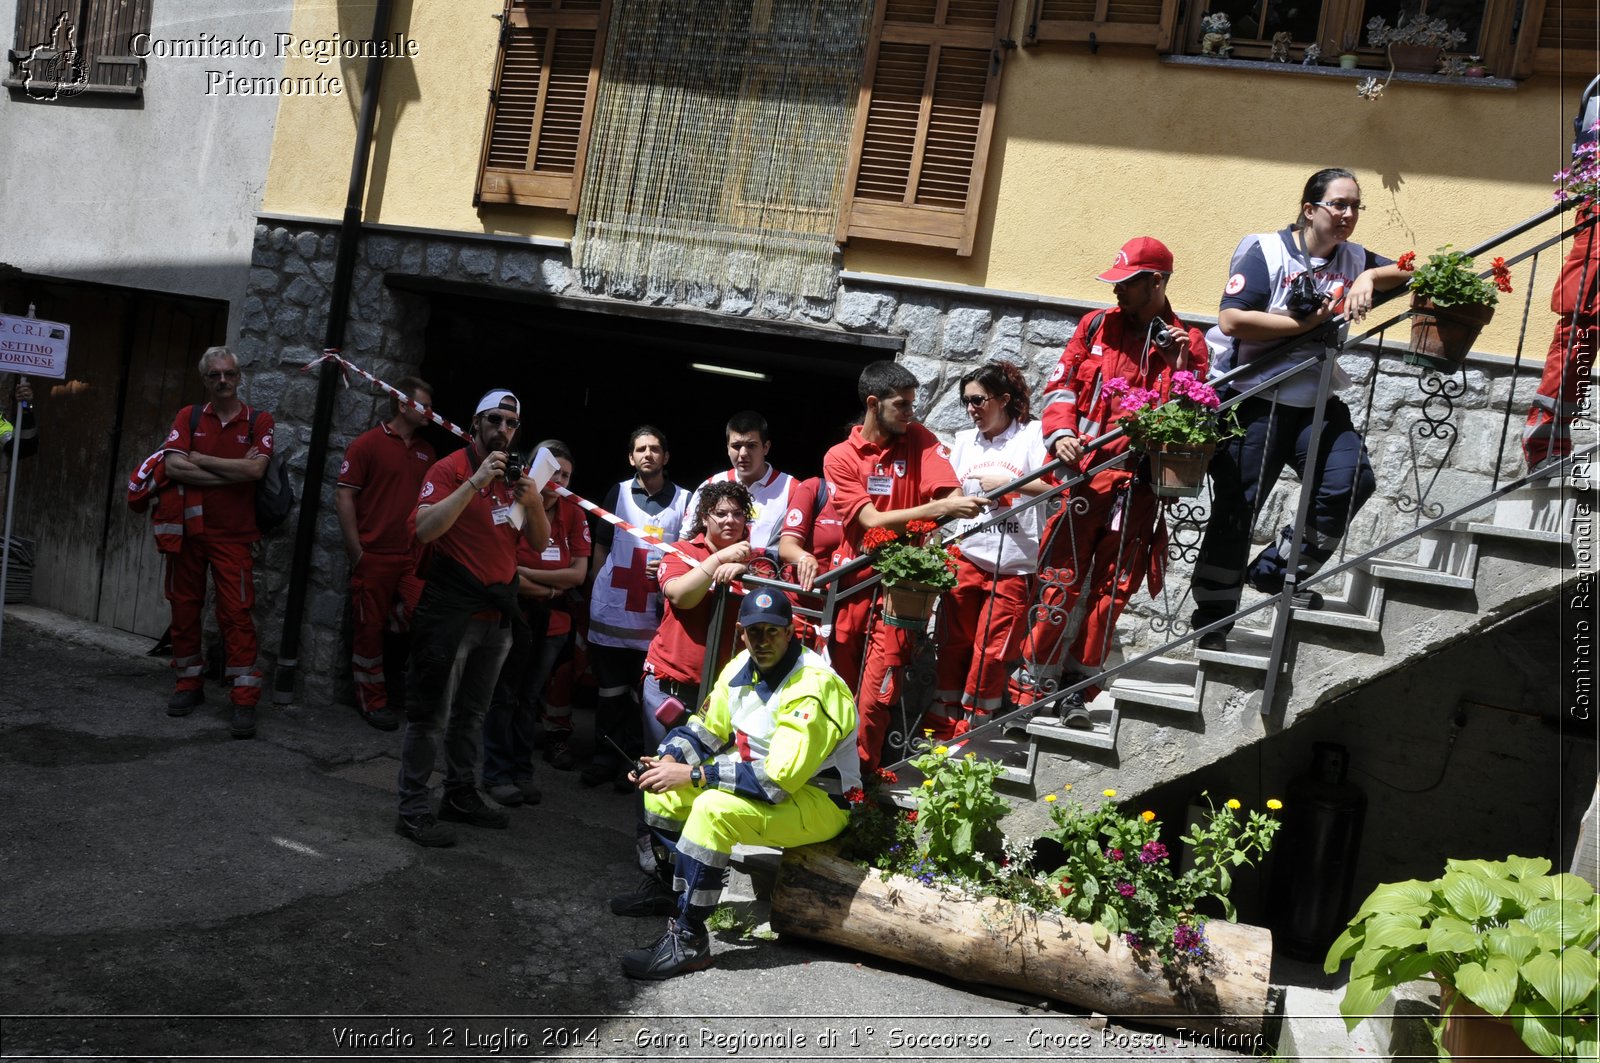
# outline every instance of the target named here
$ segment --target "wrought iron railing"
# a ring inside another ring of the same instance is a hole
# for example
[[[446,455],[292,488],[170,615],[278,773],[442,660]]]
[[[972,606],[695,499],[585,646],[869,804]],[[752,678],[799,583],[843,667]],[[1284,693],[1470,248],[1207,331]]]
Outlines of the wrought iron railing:
[[[1402,434],[1408,444],[1405,463],[1377,462],[1381,494],[1396,515],[1410,518],[1410,527],[1391,528],[1375,517],[1363,542],[1357,542],[1351,521],[1335,555],[1309,575],[1299,576],[1313,492],[1299,488],[1283,588],[1199,628],[1183,615],[1193,588],[1176,595],[1163,588],[1163,601],[1144,609],[1158,645],[1065,682],[1037,676],[1034,701],[975,722],[967,734],[973,738],[1049,709],[1072,694],[1097,686],[1213,632],[1273,609],[1260,712],[1275,712],[1277,683],[1284,667],[1293,595],[1352,573],[1368,562],[1394,559],[1398,549],[1524,486],[1560,476],[1594,453],[1594,445],[1578,448],[1564,460],[1507,480],[1505,452],[1518,404],[1525,346],[1542,255],[1597,223],[1592,214],[1507,257],[1508,266],[1527,265],[1515,355],[1509,366],[1510,387],[1498,407],[1499,430],[1487,487],[1468,490],[1447,501],[1436,496],[1462,435],[1459,422],[1472,386],[1465,363],[1450,374],[1427,368],[1415,376],[1416,418]],[[1345,334],[1346,321],[1335,319],[1315,333],[1300,335],[1211,381],[1219,388],[1281,360],[1282,366],[1258,384],[1226,395],[1224,410],[1261,396],[1277,406],[1276,387],[1290,377],[1316,367],[1317,389],[1305,468],[1316,469],[1337,359],[1357,355],[1366,365],[1358,431],[1364,447],[1373,439],[1379,387],[1386,377],[1391,385],[1404,374],[1385,373],[1389,332],[1412,316],[1411,308],[1396,309],[1404,288],[1380,298],[1371,315],[1379,322],[1356,335]],[[795,594],[802,603],[797,610],[826,634],[842,601],[860,594],[879,595],[880,579],[875,573],[851,583],[872,561],[862,556],[819,576],[809,591],[785,580],[750,574],[743,581]],[[1061,480],[966,529],[953,543],[1036,506],[1052,517],[1063,507],[1087,504],[1073,490],[1121,460],[1120,454],[1076,473],[1058,459],[986,494],[991,499],[1017,494],[1022,487],[1049,475]],[[1184,565],[1194,563],[1210,507],[1197,502],[1175,501],[1167,507],[1168,560]],[[923,708],[903,704],[890,729],[884,761],[896,767],[911,751]],[[1476,259],[1561,218],[1570,204],[1549,209],[1468,249]],[[1052,606],[1041,599],[1050,581],[1041,573],[1025,623],[1051,617]],[[1279,507],[1258,490],[1251,533]],[[718,645],[729,599],[724,589],[706,644]],[[1124,433],[1117,427],[1085,443],[1085,453],[1096,454]],[[717,664],[708,654],[701,689],[709,689]],[[1442,453],[1430,458],[1429,443],[1442,443]],[[1318,339],[1322,347],[1307,355],[1307,343]],[[1062,631],[1062,643],[1070,643],[1072,632]],[[1017,662],[995,662],[1009,671]]]

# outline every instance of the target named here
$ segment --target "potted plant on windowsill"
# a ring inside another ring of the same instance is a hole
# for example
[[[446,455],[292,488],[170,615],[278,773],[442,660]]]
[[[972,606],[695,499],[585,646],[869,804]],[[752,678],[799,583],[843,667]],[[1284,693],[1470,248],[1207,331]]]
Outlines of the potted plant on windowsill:
[[[1420,267],[1415,267],[1415,252],[1406,252],[1397,262],[1400,268],[1413,273],[1408,285],[1412,295],[1411,351],[1405,361],[1444,372],[1454,372],[1463,362],[1483,327],[1492,320],[1498,292],[1511,293],[1510,272],[1502,256],[1493,260],[1490,279],[1477,275],[1473,257],[1444,245]]]
[[[873,556],[873,568],[884,584],[884,620],[892,625],[909,628],[925,628],[939,594],[956,585],[956,562],[937,535],[937,526],[933,521],[914,520],[908,522],[903,534],[888,528],[867,529],[862,540],[862,548]]]
[[[1218,442],[1240,433],[1232,410],[1219,414],[1219,399],[1215,391],[1187,370],[1173,373],[1169,398],[1164,402],[1158,390],[1134,388],[1122,377],[1113,378],[1105,384],[1106,393],[1120,398],[1118,424],[1124,431],[1132,447],[1150,458],[1154,493],[1164,497],[1196,497],[1201,491],[1207,469]]]
[[[1433,73],[1437,68],[1440,55],[1444,49],[1457,47],[1467,40],[1466,34],[1453,28],[1442,18],[1409,17],[1402,11],[1392,28],[1382,16],[1375,17],[1366,24],[1369,43],[1374,46],[1387,49],[1391,64],[1396,71],[1418,73]]]
[[[1326,954],[1325,973],[1334,974],[1345,960],[1352,960],[1351,978],[1339,1007],[1350,1030],[1379,1007],[1394,987],[1430,976],[1441,985],[1441,1023],[1434,1033],[1444,1056],[1502,1057],[1519,1054],[1594,1060],[1597,1048],[1595,1015],[1600,1003],[1600,968],[1593,953],[1600,936],[1600,899],[1586,880],[1570,874],[1549,875],[1551,861],[1511,856],[1504,861],[1447,860],[1445,875],[1429,882],[1414,880],[1379,885]]]

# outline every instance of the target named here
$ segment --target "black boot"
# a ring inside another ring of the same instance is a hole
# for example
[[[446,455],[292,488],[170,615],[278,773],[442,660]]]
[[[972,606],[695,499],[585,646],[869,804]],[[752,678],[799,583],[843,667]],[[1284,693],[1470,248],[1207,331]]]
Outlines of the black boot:
[[[684,973],[706,969],[712,965],[708,934],[694,935],[679,928],[675,921],[669,921],[667,932],[651,946],[626,952],[621,957],[622,972],[628,977],[637,979],[662,980]]]

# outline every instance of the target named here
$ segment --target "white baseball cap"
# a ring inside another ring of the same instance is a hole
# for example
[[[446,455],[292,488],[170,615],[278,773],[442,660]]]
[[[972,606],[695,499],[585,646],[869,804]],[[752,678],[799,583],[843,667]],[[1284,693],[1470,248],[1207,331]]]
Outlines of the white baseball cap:
[[[480,400],[473,416],[492,410],[505,410],[520,418],[520,403],[517,397],[511,392],[507,390],[490,390]]]

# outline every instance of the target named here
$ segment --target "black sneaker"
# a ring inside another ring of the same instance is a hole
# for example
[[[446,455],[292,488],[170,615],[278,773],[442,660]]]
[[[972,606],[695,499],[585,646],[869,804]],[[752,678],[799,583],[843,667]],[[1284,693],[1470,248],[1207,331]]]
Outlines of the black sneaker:
[[[666,916],[672,915],[677,911],[678,895],[655,875],[646,875],[640,886],[633,892],[614,896],[610,901],[610,908],[614,914],[627,917]]]
[[[359,710],[363,720],[369,725],[381,731],[391,732],[398,729],[399,721],[395,714],[386,706],[369,711]]]
[[[1214,630],[1202,635],[1196,642],[1197,649],[1218,652],[1226,652],[1227,633],[1222,630]]]
[[[667,932],[650,947],[629,951],[621,957],[622,972],[628,977],[638,979],[662,980],[681,974],[706,969],[712,964],[708,935],[692,935],[679,929],[675,923],[670,923]]]
[[[456,835],[453,829],[439,822],[431,812],[413,816],[399,815],[396,820],[395,833],[411,840],[424,847],[449,847],[456,844]]]
[[[1290,597],[1291,605],[1293,609],[1312,611],[1321,610],[1324,604],[1324,596],[1316,590],[1297,590]]]
[[[234,739],[250,739],[254,737],[256,732],[256,715],[254,706],[234,704],[232,708],[229,731]]]
[[[554,769],[562,771],[572,771],[575,767],[575,758],[566,737],[551,737],[547,741],[543,751],[543,757]]]
[[[173,717],[181,717],[188,716],[195,708],[204,703],[204,695],[201,689],[177,690],[169,700],[166,709],[166,715]]]
[[[1065,726],[1076,729],[1092,729],[1092,721],[1081,691],[1067,694],[1059,704],[1061,718]]]
[[[445,821],[464,823],[476,827],[494,829],[505,829],[509,823],[509,816],[503,811],[489,807],[475,789],[445,795],[441,803],[438,818]]]

